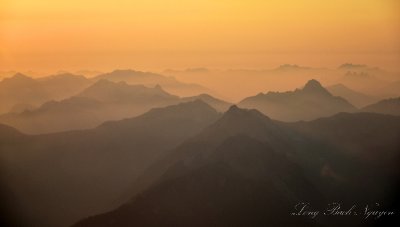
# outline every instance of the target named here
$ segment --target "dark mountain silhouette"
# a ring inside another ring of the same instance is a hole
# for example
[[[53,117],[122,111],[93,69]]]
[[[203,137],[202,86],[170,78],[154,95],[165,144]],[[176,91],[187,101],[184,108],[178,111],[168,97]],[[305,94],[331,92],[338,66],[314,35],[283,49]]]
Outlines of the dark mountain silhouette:
[[[309,80],[304,88],[289,92],[269,92],[265,94],[261,93],[256,96],[249,97],[241,101],[238,105],[245,108],[255,108],[274,119],[286,121],[309,120],[332,115],[339,112],[351,112],[356,110],[354,106],[353,106],[344,99],[340,97],[336,97],[332,95],[315,80]]]
[[[177,177],[159,185],[155,186],[136,197],[129,203],[112,212],[85,220],[74,226],[223,226],[262,226],[273,225],[296,226],[315,226],[311,219],[290,217],[289,213],[298,193],[304,195],[305,190],[314,191],[313,187],[308,183],[297,166],[289,161],[283,156],[277,154],[267,145],[247,136],[237,136],[229,138],[221,144],[201,167],[187,170],[183,162],[172,167],[171,172],[177,171],[184,172],[183,176]],[[296,187],[302,190],[290,191]]]
[[[363,93],[355,91],[349,88],[342,84],[336,84],[326,88],[331,94],[335,96],[339,96],[344,98],[348,101],[355,106],[359,108],[363,107],[376,101],[378,99],[377,98],[363,94]]]
[[[361,109],[361,111],[378,113],[396,115],[400,115],[400,97],[398,98],[396,98],[386,99],[373,104],[367,106]]]
[[[385,115],[364,113],[349,114],[345,113],[309,122],[285,123],[273,121],[256,110],[244,110],[233,106],[216,122],[194,137],[189,139],[147,170],[134,185],[142,188],[134,193],[140,192],[127,203],[113,211],[85,219],[75,225],[81,227],[102,226],[205,226],[209,225],[224,226],[314,226],[336,226],[340,224],[362,225],[365,220],[350,217],[345,220],[319,217],[314,220],[290,215],[298,201],[306,201],[316,207],[322,206],[327,201],[339,201],[352,204],[378,201],[390,202],[397,190],[393,186],[400,173],[396,163],[400,156],[400,118]],[[384,131],[390,132],[392,136],[385,136]],[[376,148],[380,149],[378,154]]]
[[[20,205],[19,211],[23,213],[30,226],[67,226],[80,219],[87,216],[113,209],[122,203],[127,190],[134,180],[152,163],[168,154],[168,151],[195,134],[216,120],[220,116],[215,110],[203,102],[198,100],[164,108],[154,109],[138,117],[114,122],[108,122],[92,130],[88,130],[33,136],[24,135],[6,126],[0,126],[0,157],[2,173],[6,176],[5,182],[11,189]]]
[[[313,226],[313,222],[303,218],[288,219],[292,203],[296,204],[299,197],[307,196],[307,191],[317,193],[315,189],[304,176],[299,166],[287,159],[284,155],[276,150],[280,147],[280,132],[273,121],[255,110],[242,110],[233,105],[222,118],[195,137],[187,141],[181,145],[161,162],[155,164],[148,172],[149,176],[144,176],[155,179],[152,187],[135,197],[127,204],[112,212],[85,220],[75,226],[158,226],[162,225],[171,226],[205,226],[209,225],[224,226],[264,226],[268,224],[279,223],[286,225]],[[273,208],[273,204],[280,204]]]
[[[206,94],[200,94],[200,95],[188,97],[184,97],[181,99],[183,102],[196,100],[197,99],[201,100],[205,102],[211,106],[215,109],[220,112],[224,112],[228,110],[228,109],[232,104],[222,100],[215,98],[210,95]]]
[[[17,130],[11,127],[6,125],[0,124],[0,143],[5,143],[11,140],[17,139],[23,136],[25,135],[21,133]]]
[[[51,76],[39,79],[34,79],[20,73],[16,73],[13,77],[6,78],[0,82],[0,113],[5,113],[10,111],[17,112],[22,112],[24,106],[30,109],[34,106],[38,106],[49,100],[60,100],[76,94],[91,84],[91,81],[82,76],[70,74],[63,74]]]
[[[175,94],[181,96],[190,96],[197,95],[203,93],[210,93],[210,90],[200,85],[196,84],[190,84],[181,82],[177,80],[173,77],[169,77],[154,73],[148,72],[144,72],[132,70],[116,70],[109,73],[101,74],[94,78],[95,80],[106,79],[111,81],[118,82],[124,81],[129,84],[142,84],[149,87],[153,87],[157,85],[160,85],[170,93]]]

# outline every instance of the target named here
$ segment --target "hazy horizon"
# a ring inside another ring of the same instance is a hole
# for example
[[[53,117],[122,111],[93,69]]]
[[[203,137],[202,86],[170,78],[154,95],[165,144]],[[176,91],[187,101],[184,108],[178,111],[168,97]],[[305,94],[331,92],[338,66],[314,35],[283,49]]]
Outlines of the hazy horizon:
[[[59,70],[75,71],[85,69],[108,71],[118,68],[131,68],[141,70],[158,71],[170,68],[189,68],[198,67],[221,68],[271,68],[283,64],[295,64],[313,67],[335,67],[346,62],[382,67],[391,71],[400,71],[400,13],[400,2],[393,0],[345,1],[325,2],[310,0],[304,0],[293,2],[250,0],[252,1],[179,1],[175,0],[168,3],[159,0],[147,1],[134,1],[116,0],[111,5],[109,1],[71,1],[65,2],[21,0],[2,0],[0,4],[0,41],[2,45],[0,51],[0,71],[28,71],[53,72]]]

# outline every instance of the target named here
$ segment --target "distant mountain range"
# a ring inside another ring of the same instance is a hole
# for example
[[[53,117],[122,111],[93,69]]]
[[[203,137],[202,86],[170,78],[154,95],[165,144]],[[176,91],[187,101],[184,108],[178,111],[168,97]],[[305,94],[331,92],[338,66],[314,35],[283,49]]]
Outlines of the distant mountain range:
[[[369,96],[364,94],[360,92],[355,91],[349,88],[342,84],[337,84],[326,87],[326,88],[331,94],[345,98],[348,101],[355,106],[359,108],[363,107],[377,101],[376,97]]]
[[[141,84],[149,87],[153,87],[157,85],[161,86],[170,93],[181,96],[191,96],[198,95],[202,93],[210,93],[210,90],[200,85],[196,84],[183,83],[177,80],[173,77],[167,77],[159,74],[148,72],[144,72],[132,70],[116,70],[109,73],[102,74],[95,77],[94,80],[98,80],[105,79],[116,82],[124,81],[129,84]]]
[[[70,74],[61,74],[38,79],[34,79],[19,73],[18,73],[11,77],[3,79],[0,83],[0,113],[6,113],[10,111],[15,112],[20,112],[25,110],[24,106],[31,110],[34,106],[38,106],[49,100],[59,100],[67,98],[77,93],[91,84],[91,81],[82,76]]]
[[[116,82],[125,82],[134,85],[143,85],[147,87],[153,87],[160,85],[170,93],[182,96],[193,96],[205,93],[213,93],[208,89],[196,84],[183,83],[172,77],[168,77],[158,74],[147,72],[143,72],[131,70],[116,70],[109,73],[104,73],[90,79],[83,76],[64,72],[54,75],[34,79],[21,73],[17,73],[13,76],[0,81],[0,101],[3,105],[0,105],[0,113],[17,112],[22,112],[36,107],[41,105],[45,102],[53,100],[58,101],[65,99],[77,94],[95,82],[104,79]]]
[[[361,109],[361,111],[386,114],[396,115],[400,115],[400,97],[398,98],[396,98],[386,99],[373,104],[367,106]]]
[[[123,119],[137,116],[155,107],[162,107],[188,101],[202,100],[220,112],[224,112],[233,104],[205,94],[181,98],[168,93],[159,84],[152,87],[147,87],[143,85],[129,85],[125,81],[113,82],[102,78],[71,97],[58,101],[48,101],[38,107],[22,104],[12,107],[20,110],[6,114],[0,115],[0,122],[14,127],[26,133],[35,134],[58,132],[72,130],[93,128],[106,121]],[[310,120],[333,115],[340,112],[355,112],[359,110],[350,103],[363,107],[376,101],[377,99],[352,90],[340,84],[325,88],[316,80],[309,80],[302,89],[286,92],[270,92],[246,98],[237,104],[241,107],[257,109],[274,119],[284,121]],[[62,82],[67,85],[64,94],[72,92],[70,88],[77,80],[69,74],[40,79],[48,84]],[[42,83],[27,77],[17,75],[13,82],[19,78],[29,84],[29,89],[35,89],[33,97],[37,96],[42,90],[34,85]],[[392,115],[398,113],[388,110]],[[43,94],[42,102],[46,95]],[[146,74],[141,76],[148,78]],[[369,111],[367,108],[361,111]]]
[[[78,94],[70,98],[59,101],[50,101],[33,110],[20,113],[11,113],[0,116],[0,122],[13,126],[24,132],[33,134],[72,130],[73,129],[82,129],[95,127],[104,122],[110,120],[116,120],[136,116],[145,112],[155,107],[160,107],[178,103],[179,97],[168,94],[159,87],[153,88],[148,88],[142,85],[129,85],[124,82],[116,83],[105,80],[99,80]]]
[[[319,82],[315,80],[310,80],[303,88],[288,92],[269,92],[265,94],[261,93],[255,96],[244,99],[238,105],[245,108],[255,108],[274,119],[285,121],[309,120],[332,115],[339,112],[353,112],[357,109],[343,98],[334,96],[321,86]]]
[[[165,92],[161,86],[157,85],[153,88],[146,87],[142,85],[129,85],[125,82],[120,82],[116,83],[106,80],[99,80],[78,94],[70,98],[59,101],[53,101],[47,102],[38,108],[20,113],[11,113],[0,116],[0,122],[14,127],[24,132],[34,134],[57,132],[78,129],[85,129],[95,127],[106,121],[113,120],[119,120],[136,116],[156,107],[163,107],[182,102],[193,101],[199,99],[209,104],[221,112],[226,111],[230,104],[205,94],[190,97],[180,98]]]

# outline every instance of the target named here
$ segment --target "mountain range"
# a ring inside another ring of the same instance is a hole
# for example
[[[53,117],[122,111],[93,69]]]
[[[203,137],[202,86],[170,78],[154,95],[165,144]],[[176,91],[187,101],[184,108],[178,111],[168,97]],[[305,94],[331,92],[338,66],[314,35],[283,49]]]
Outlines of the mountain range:
[[[255,96],[249,97],[239,102],[238,106],[246,108],[254,108],[276,120],[288,121],[309,120],[332,115],[339,112],[352,112],[356,111],[356,108],[343,98],[334,96],[321,86],[319,82],[315,80],[309,80],[302,89],[298,89],[294,91],[284,92],[275,92],[261,93]]]
[[[400,97],[396,98],[394,98],[382,100],[378,102],[367,106],[361,109],[361,111],[368,112],[378,113],[396,115],[400,115]]]
[[[344,98],[352,104],[358,108],[361,108],[373,103],[379,100],[375,97],[369,96],[360,92],[353,90],[342,84],[336,84],[326,87],[326,88],[332,95],[337,96]]]
[[[83,217],[107,211],[122,204],[126,191],[138,176],[148,167],[157,160],[167,155],[169,151],[179,144],[197,133],[219,118],[220,114],[202,101],[197,100],[163,108],[154,109],[138,117],[119,121],[107,122],[93,129],[33,136],[25,135],[7,126],[0,126],[0,160],[2,164],[0,170],[2,181],[12,192],[15,201],[12,203],[21,214],[19,220],[23,220],[30,226],[67,226]]]
[[[325,217],[311,218],[291,215],[296,204],[307,201],[316,209],[320,209],[330,201],[340,201],[347,204],[380,202],[387,203],[394,200],[399,176],[398,161],[400,157],[400,117],[373,113],[340,113],[333,116],[310,121],[287,123],[273,120],[256,110],[232,106],[222,115],[203,101],[198,100],[166,107],[154,109],[138,117],[119,121],[107,122],[94,129],[32,136],[27,135],[7,126],[0,126],[0,154],[2,181],[12,193],[13,204],[20,213],[20,220],[25,221],[32,226],[68,226],[75,222],[77,226],[201,226],[214,224],[220,226],[260,226],[280,224],[287,226],[337,226],[341,219],[332,219]],[[349,218],[346,223],[360,224],[360,220]]]
[[[129,84],[141,84],[149,87],[153,87],[157,85],[161,86],[170,93],[181,96],[191,96],[198,95],[202,93],[210,93],[210,90],[200,85],[191,83],[184,83],[177,80],[173,77],[169,77],[162,75],[150,72],[144,72],[132,70],[116,70],[108,73],[100,74],[92,79],[97,80],[106,79],[115,82],[119,82],[124,81]]]
[[[116,83],[105,80],[99,80],[78,94],[69,98],[59,101],[50,101],[45,103],[36,109],[19,113],[11,113],[0,116],[0,122],[15,127],[23,132],[35,134],[43,133],[47,133],[77,129],[93,128],[108,120],[118,120],[139,115],[154,107],[160,107],[170,105],[178,102],[179,97],[168,94],[159,87],[152,88],[148,88],[142,85],[129,85],[124,82]]]
[[[188,139],[149,168],[133,185],[134,196],[125,204],[114,210],[85,219],[77,223],[74,227],[139,226],[270,226],[335,226],[346,223],[356,225],[362,224],[365,220],[354,218],[343,220],[320,216],[314,219],[302,216],[294,216],[296,203],[307,202],[315,209],[321,209],[330,201],[339,200],[345,204],[362,203],[370,203],[374,201],[390,202],[394,198],[396,191],[395,186],[400,173],[397,163],[400,157],[400,117],[367,113],[341,113],[334,116],[309,122],[285,123],[274,121],[255,110],[246,110],[233,106],[219,119],[194,137]],[[375,151],[374,147],[379,147],[379,154]]]
[[[153,88],[146,87],[143,85],[130,85],[125,82],[120,82],[116,83],[106,80],[99,80],[74,96],[60,101],[50,101],[45,103],[38,108],[17,113],[13,113],[5,114],[0,116],[0,122],[14,127],[26,133],[35,134],[58,132],[70,130],[93,128],[106,121],[123,119],[137,116],[155,107],[162,107],[183,102],[193,101],[199,99],[204,101],[212,106],[221,112],[226,111],[230,104],[224,101],[215,98],[209,95],[203,94],[196,96],[182,98],[170,94],[165,91],[158,84]]]
[[[0,97],[1,107],[6,113],[0,115],[0,216],[0,226],[36,226],[45,227],[204,226],[383,226],[400,224],[397,215],[378,218],[363,218],[365,205],[378,209],[397,211],[400,206],[398,191],[400,184],[400,98],[382,99],[383,93],[394,94],[391,89],[384,92],[372,91],[380,87],[396,86],[396,81],[383,70],[362,65],[345,64],[332,71],[332,75],[318,76],[318,80],[338,75],[326,84],[336,84],[325,88],[315,79],[310,80],[302,87],[293,91],[261,93],[244,99],[234,104],[212,96],[209,90],[195,84],[188,84],[160,74],[127,70],[117,70],[91,79],[63,72],[54,76],[35,79],[19,74],[0,82]],[[268,79],[280,77],[276,80],[288,87],[287,78],[304,82],[302,75],[330,72],[327,68],[316,69],[288,64],[269,71]],[[359,215],[339,216],[321,215],[299,215],[299,206],[306,204],[310,210],[324,211],[333,202],[339,202],[346,210],[354,204]],[[266,75],[261,70],[240,85],[230,84],[236,93],[237,85],[255,92],[251,85]],[[214,70],[195,68],[180,72],[182,77],[188,75],[209,76]],[[370,84],[362,89],[341,82],[343,75],[355,83],[367,79]],[[268,90],[269,83],[257,83],[259,90]],[[228,78],[239,80],[233,69]],[[221,85],[229,82],[216,79]],[[370,83],[378,79],[382,84]]]
[[[77,93],[91,84],[89,80],[82,76],[70,74],[62,74],[50,76],[39,79],[34,79],[20,73],[18,73],[9,78],[4,78],[0,83],[0,113],[15,112],[21,112],[27,109],[31,109],[42,104],[47,101],[54,100],[59,100],[67,98]]]

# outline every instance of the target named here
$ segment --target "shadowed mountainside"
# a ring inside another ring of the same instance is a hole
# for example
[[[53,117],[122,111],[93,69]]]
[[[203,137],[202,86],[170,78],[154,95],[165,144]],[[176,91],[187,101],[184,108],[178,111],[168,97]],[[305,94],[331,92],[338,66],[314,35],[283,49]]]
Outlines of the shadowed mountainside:
[[[396,98],[386,99],[373,104],[367,106],[361,109],[361,111],[378,113],[394,115],[400,115],[400,97],[398,98]]]
[[[352,104],[357,107],[360,108],[377,101],[377,98],[366,95],[360,92],[355,91],[349,88],[342,84],[336,84],[326,88],[331,94],[335,96],[339,96],[344,98]]]
[[[138,117],[114,122],[108,122],[92,130],[88,130],[33,136],[21,134],[9,127],[1,127],[0,134],[0,149],[1,173],[4,173],[4,182],[14,194],[18,205],[17,209],[23,214],[29,226],[67,226],[84,217],[109,210],[123,203],[124,196],[132,182],[152,163],[166,155],[168,151],[213,122],[220,116],[216,111],[203,102],[198,100],[164,108],[154,109]]]
[[[141,188],[134,193],[141,192],[120,208],[107,213],[88,218],[76,224],[77,227],[133,226],[201,226],[213,224],[220,226],[265,226],[269,225],[302,226],[336,226],[340,224],[348,224],[369,226],[370,222],[355,217],[344,220],[319,217],[314,220],[290,215],[294,211],[294,206],[300,202],[309,202],[314,208],[326,205],[327,201],[339,201],[349,204],[357,203],[392,202],[395,194],[400,172],[397,164],[400,157],[400,118],[391,116],[367,113],[344,113],[310,122],[288,123],[277,122],[272,120],[255,110],[244,110],[233,106],[216,122],[194,137],[186,141],[146,171],[133,186]],[[389,132],[391,136],[384,136],[383,131]]]
[[[210,95],[206,94],[200,94],[200,95],[188,97],[183,97],[181,100],[184,102],[196,100],[198,99],[204,101],[215,109],[220,112],[224,112],[227,111],[232,104],[232,103],[227,102],[220,99],[215,98]]]

